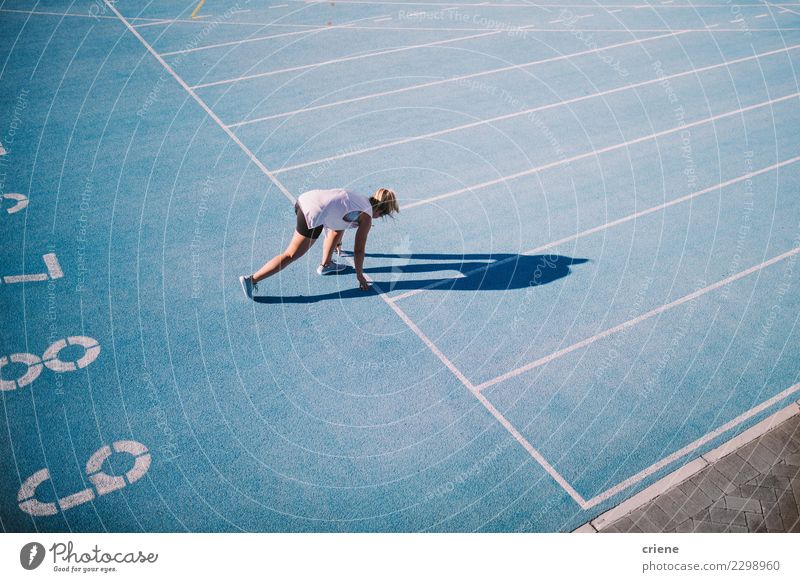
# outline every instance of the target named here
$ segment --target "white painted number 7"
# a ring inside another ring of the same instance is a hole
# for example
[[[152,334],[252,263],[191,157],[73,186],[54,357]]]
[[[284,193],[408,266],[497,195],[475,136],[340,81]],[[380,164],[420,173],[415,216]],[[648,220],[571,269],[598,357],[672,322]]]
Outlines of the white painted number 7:
[[[6,284],[45,281],[49,279],[58,279],[63,277],[64,275],[57,257],[54,253],[49,253],[42,256],[47,269],[46,273],[29,274],[21,275],[5,275],[2,279]]]

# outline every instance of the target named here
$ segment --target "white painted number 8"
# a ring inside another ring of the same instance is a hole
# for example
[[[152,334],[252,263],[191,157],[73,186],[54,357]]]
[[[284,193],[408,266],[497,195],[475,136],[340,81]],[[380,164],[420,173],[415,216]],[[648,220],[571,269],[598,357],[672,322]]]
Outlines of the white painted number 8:
[[[147,448],[139,442],[128,440],[114,442],[111,446],[106,445],[97,450],[88,460],[86,466],[86,473],[94,488],[86,488],[78,492],[59,499],[55,502],[42,502],[36,498],[36,491],[41,484],[50,479],[49,469],[45,468],[34,473],[23,483],[18,493],[19,508],[32,516],[50,516],[87,502],[94,500],[96,496],[101,496],[120,489],[141,479],[148,471],[152,460]],[[122,476],[109,475],[101,470],[104,462],[112,456],[112,447],[114,452],[129,454],[135,458],[134,466]]]
[[[45,351],[41,358],[33,354],[27,353],[17,353],[6,356],[0,357],[0,390],[9,391],[21,388],[35,381],[42,372],[43,366],[57,373],[72,372],[87,366],[97,359],[100,353],[100,346],[97,341],[92,338],[84,336],[71,336],[65,339],[60,339],[52,343]],[[14,380],[7,380],[2,378],[2,370],[10,363],[27,364],[27,369],[23,375]],[[82,346],[85,351],[84,355],[74,362],[60,360],[60,353],[65,347],[73,345]]]

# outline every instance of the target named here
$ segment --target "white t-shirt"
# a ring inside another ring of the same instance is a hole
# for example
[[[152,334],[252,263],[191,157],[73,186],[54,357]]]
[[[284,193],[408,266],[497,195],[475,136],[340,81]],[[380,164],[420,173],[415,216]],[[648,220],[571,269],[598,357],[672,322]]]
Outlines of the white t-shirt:
[[[322,225],[332,230],[343,230],[356,227],[358,216],[362,211],[372,216],[372,207],[368,197],[341,188],[324,190],[311,190],[300,195],[297,201],[310,229]]]

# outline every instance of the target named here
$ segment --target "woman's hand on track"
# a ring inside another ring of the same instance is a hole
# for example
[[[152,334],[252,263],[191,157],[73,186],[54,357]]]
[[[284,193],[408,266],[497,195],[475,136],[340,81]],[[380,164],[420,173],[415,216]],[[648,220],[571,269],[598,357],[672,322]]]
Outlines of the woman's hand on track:
[[[359,286],[362,291],[366,291],[369,290],[370,284],[366,279],[364,276],[358,276],[359,284]]]

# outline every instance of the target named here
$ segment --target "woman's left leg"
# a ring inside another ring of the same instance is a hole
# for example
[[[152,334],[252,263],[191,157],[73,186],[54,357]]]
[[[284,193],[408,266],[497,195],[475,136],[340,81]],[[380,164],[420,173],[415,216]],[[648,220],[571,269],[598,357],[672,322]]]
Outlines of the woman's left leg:
[[[304,255],[314,243],[316,239],[306,237],[295,231],[292,239],[284,252],[274,257],[251,276],[252,283],[256,284],[260,281],[277,273]]]

